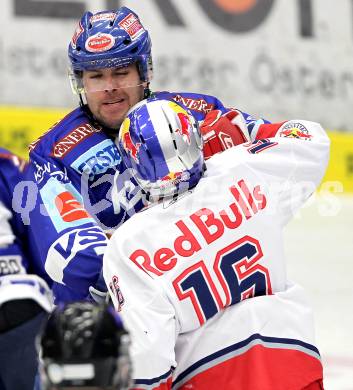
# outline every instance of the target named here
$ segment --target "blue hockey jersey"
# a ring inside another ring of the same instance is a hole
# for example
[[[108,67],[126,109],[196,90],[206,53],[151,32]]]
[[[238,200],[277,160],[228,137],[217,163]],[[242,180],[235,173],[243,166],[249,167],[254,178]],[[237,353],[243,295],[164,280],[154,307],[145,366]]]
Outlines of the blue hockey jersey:
[[[25,226],[22,222],[21,215],[13,211],[13,202],[15,205],[19,198],[14,197],[16,185],[23,179],[23,172],[26,166],[25,161],[13,154],[7,150],[0,148],[0,184],[1,188],[0,195],[0,277],[7,275],[22,274],[26,274],[32,264],[29,261],[28,248],[28,244],[25,231]]]
[[[40,261],[42,268],[50,278],[56,302],[83,299],[87,297],[90,286],[96,286],[100,279],[103,254],[106,247],[109,234],[132,215],[142,209],[144,205],[139,188],[122,162],[114,141],[101,126],[94,122],[83,108],[79,107],[70,113],[36,141],[30,145],[30,162],[27,178],[35,183],[36,189],[31,200],[33,204],[30,214],[30,227],[40,254]],[[189,93],[158,92],[152,95],[159,99],[173,100],[191,111],[198,121],[203,121],[207,113],[216,109],[224,113],[229,110],[214,96]],[[242,114],[244,122],[250,132],[263,121],[257,121],[247,114]]]

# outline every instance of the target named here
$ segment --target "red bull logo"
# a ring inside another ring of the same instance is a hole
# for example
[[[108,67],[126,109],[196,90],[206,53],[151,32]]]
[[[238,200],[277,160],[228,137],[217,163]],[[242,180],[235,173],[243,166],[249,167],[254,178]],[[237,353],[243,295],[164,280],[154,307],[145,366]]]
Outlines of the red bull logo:
[[[288,123],[283,129],[280,133],[281,138],[282,137],[291,138],[298,138],[302,139],[309,140],[313,137],[310,135],[307,129],[300,123]]]
[[[135,144],[132,140],[129,129],[130,129],[130,119],[126,118],[123,123],[121,127],[119,136],[121,141],[126,152],[128,152],[131,156],[136,162],[139,162],[138,157],[138,152],[141,145],[141,143],[137,143]]]
[[[169,104],[171,108],[175,111],[179,120],[180,126],[180,128],[177,128],[176,131],[183,139],[183,140],[189,144],[190,144],[190,131],[191,125],[188,114],[183,108],[176,104],[172,102],[169,103]]]
[[[190,128],[190,124],[188,116],[183,113],[179,113],[177,114],[181,125],[181,128],[176,130],[189,145],[190,143],[190,134],[189,130]]]
[[[164,176],[161,180],[163,181],[167,181],[179,179],[181,177],[182,173],[183,172],[169,172],[168,175]]]

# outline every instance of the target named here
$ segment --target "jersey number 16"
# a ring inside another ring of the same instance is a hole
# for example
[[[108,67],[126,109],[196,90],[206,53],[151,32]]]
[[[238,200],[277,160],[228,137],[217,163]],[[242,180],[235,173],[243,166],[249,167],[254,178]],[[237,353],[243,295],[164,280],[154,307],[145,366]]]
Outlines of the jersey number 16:
[[[207,320],[226,307],[237,303],[247,298],[262,295],[271,295],[272,291],[269,273],[268,269],[257,263],[263,256],[259,241],[249,236],[245,236],[226,247],[218,251],[213,262],[213,270],[212,274],[217,278],[224,293],[224,297],[222,301],[220,294],[206,265],[202,260],[186,269],[173,281],[173,285],[179,300],[190,299],[192,303],[198,318],[201,325]]]

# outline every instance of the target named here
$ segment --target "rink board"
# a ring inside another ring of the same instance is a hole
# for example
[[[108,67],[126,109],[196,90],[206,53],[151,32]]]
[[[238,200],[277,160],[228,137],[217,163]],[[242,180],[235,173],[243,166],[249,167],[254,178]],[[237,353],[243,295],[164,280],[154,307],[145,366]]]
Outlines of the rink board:
[[[26,158],[28,155],[27,145],[35,140],[71,110],[69,109],[49,109],[12,107],[0,106],[0,145]],[[323,181],[324,185],[323,190],[337,193],[346,192],[353,193],[353,134],[339,132],[337,131],[328,131],[331,141],[331,157],[327,173]]]

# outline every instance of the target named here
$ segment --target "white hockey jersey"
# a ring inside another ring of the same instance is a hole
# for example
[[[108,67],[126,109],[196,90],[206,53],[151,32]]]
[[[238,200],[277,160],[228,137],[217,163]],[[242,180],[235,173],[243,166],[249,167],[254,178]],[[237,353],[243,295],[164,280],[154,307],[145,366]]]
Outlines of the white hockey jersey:
[[[299,120],[287,122],[280,126],[260,128],[255,142],[237,146],[207,160],[207,172],[197,186],[174,202],[162,202],[135,215],[113,234],[104,258],[103,273],[113,301],[131,334],[135,389],[204,389],[289,390],[300,389],[323,377],[319,353],[315,345],[311,310],[306,302],[302,289],[287,280],[283,244],[283,229],[294,213],[316,189],[324,174],[329,157],[329,140],[320,124]]]

